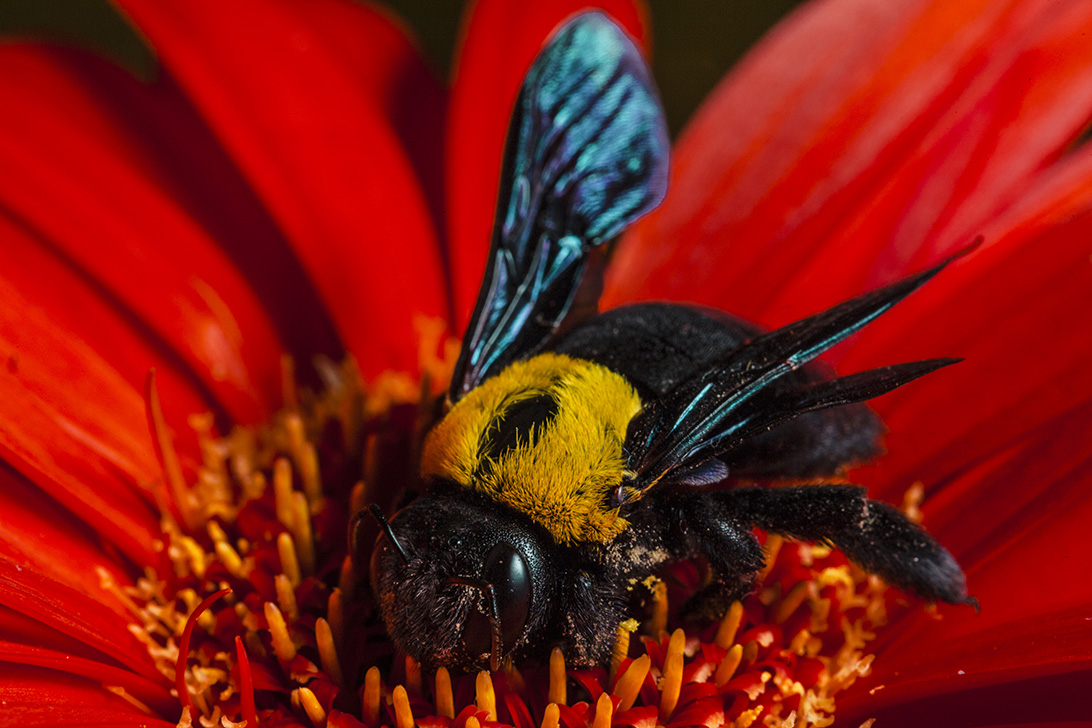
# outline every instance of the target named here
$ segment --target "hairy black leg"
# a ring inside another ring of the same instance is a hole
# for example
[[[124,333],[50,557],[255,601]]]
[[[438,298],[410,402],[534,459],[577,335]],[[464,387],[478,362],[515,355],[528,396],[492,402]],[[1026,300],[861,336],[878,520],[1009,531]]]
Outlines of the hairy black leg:
[[[674,513],[675,538],[673,542],[677,559],[701,555],[707,560],[710,582],[693,595],[683,607],[683,617],[692,618],[715,619],[726,613],[731,604],[753,590],[755,576],[764,565],[763,551],[746,520],[738,517],[729,504],[717,498],[717,493],[699,491],[676,496],[671,499],[664,510]]]
[[[864,488],[844,485],[814,485],[770,488],[748,487],[708,494],[724,504],[734,517],[766,531],[805,541],[828,543],[844,552],[848,558],[866,570],[884,578],[887,582],[930,601],[977,604],[967,593],[964,574],[950,554],[925,531],[892,506],[867,499]]]

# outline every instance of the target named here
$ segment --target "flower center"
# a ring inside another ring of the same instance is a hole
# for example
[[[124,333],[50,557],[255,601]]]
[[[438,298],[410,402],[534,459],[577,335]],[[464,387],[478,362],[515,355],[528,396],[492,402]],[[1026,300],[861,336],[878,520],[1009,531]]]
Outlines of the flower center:
[[[356,547],[366,559],[371,542],[352,545],[345,538],[354,515],[376,501],[389,513],[417,479],[415,467],[424,430],[434,417],[434,384],[446,382],[449,358],[425,357],[423,383],[391,374],[364,388],[354,365],[319,364],[325,387],[318,393],[286,386],[286,407],[268,424],[216,436],[210,416],[191,419],[199,438],[201,463],[193,468],[192,485],[172,482],[173,505],[162,505],[162,561],[124,590],[103,575],[103,587],[123,596],[135,616],[130,630],[142,640],[161,673],[177,687],[183,726],[308,724],[323,727],[478,728],[489,721],[525,728],[704,725],[827,725],[833,720],[834,696],[871,668],[866,646],[886,619],[885,586],[825,548],[766,539],[768,565],[753,596],[733,606],[720,623],[679,628],[674,608],[701,586],[701,571],[691,563],[646,581],[651,597],[646,621],[620,624],[614,661],[601,669],[568,671],[558,650],[546,665],[507,667],[499,673],[454,678],[444,670],[426,676],[413,660],[398,656],[385,634],[368,589],[358,578],[349,553]],[[149,410],[168,480],[184,477],[152,393]],[[422,348],[436,352],[438,332]]]

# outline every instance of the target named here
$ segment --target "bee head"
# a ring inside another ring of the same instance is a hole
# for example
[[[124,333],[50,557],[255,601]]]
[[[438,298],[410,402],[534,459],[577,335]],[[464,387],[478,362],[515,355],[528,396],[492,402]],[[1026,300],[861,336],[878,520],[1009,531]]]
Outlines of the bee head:
[[[383,528],[371,556],[371,580],[383,618],[395,642],[412,657],[427,666],[470,671],[484,667],[498,668],[501,662],[533,644],[546,621],[552,587],[546,537],[509,508],[481,500],[461,501],[429,497],[417,501],[396,514],[389,524],[377,513]]]

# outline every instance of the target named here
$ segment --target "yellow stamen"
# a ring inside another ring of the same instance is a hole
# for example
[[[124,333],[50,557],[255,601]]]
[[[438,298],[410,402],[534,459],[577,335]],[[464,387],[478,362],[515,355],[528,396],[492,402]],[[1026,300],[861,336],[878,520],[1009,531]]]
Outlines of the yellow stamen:
[[[772,569],[774,565],[780,550],[784,542],[783,538],[775,534],[769,534],[764,545],[765,565],[759,575],[758,580],[760,582],[764,581]]]
[[[197,530],[200,520],[192,491],[186,484],[178,456],[163,413],[156,385],[154,368],[148,374],[145,388],[147,413],[155,451],[184,523],[191,532]],[[169,516],[169,509],[165,507],[160,509],[165,516]]]
[[[322,497],[321,479],[316,450],[312,443],[306,443],[300,453],[298,465],[303,489],[309,501],[316,504]]]
[[[546,706],[544,713],[541,728],[559,728],[560,711],[558,705],[551,702]]]
[[[735,601],[731,606],[719,625],[715,638],[715,644],[722,649],[728,649],[730,645],[734,642],[736,634],[741,623],[743,614],[743,607],[741,601]]]
[[[342,598],[342,592],[336,586],[332,591],[328,600],[327,617],[336,644],[344,644],[344,614]]]
[[[220,561],[228,570],[233,575],[240,578],[245,579],[249,572],[241,558],[232,546],[225,541],[215,542],[215,551]]]
[[[566,704],[567,696],[567,681],[564,656],[560,648],[554,648],[551,653],[549,667],[549,678],[548,701],[560,705]]]
[[[289,412],[284,419],[284,427],[288,435],[289,443],[289,450],[292,456],[293,462],[298,471],[300,468],[300,456],[306,444],[306,437],[303,420],[298,412]]]
[[[214,520],[210,520],[206,525],[207,532],[214,543],[227,542],[228,538],[225,532],[218,522]]]
[[[379,668],[374,666],[368,669],[365,678],[362,698],[364,722],[371,727],[379,725],[381,691],[381,678]]]
[[[624,659],[628,656],[630,641],[630,635],[638,626],[635,620],[630,619],[621,623],[616,632],[616,639],[612,653],[612,657],[608,681],[608,685],[614,682],[616,676],[619,668]]]
[[[756,720],[763,710],[763,707],[757,707],[743,712],[733,723],[733,728],[749,728]]]
[[[596,705],[596,709],[591,728],[610,728],[613,715],[613,704],[610,695],[605,692],[600,695]]]
[[[275,654],[281,662],[289,662],[296,656],[296,649],[290,637],[284,618],[277,606],[271,602],[266,602],[264,606],[264,614],[269,627]]]
[[[292,531],[302,574],[309,575],[314,572],[314,545],[311,527],[310,514],[307,498],[302,492],[292,492],[292,503],[294,514],[294,521]]]
[[[452,688],[450,675],[446,668],[440,667],[437,671],[435,681],[435,702],[438,715],[447,718],[454,718],[455,714]]]
[[[772,618],[774,624],[782,624],[811,596],[817,596],[814,585],[810,580],[796,583],[775,607]]]
[[[293,530],[294,509],[292,503],[292,468],[288,460],[284,458],[279,458],[274,462],[273,473],[273,484],[276,518],[291,531]]]
[[[190,567],[194,574],[199,578],[204,578],[205,573],[207,566],[206,555],[204,550],[193,538],[186,536],[179,537],[179,542],[188,559]]]
[[[480,723],[476,716],[470,716],[466,719],[465,728],[480,728]]]
[[[634,704],[640,692],[641,688],[650,669],[651,661],[647,654],[641,656],[632,662],[619,679],[612,693],[621,700],[618,707],[619,711],[629,710]]]
[[[650,587],[652,590],[652,613],[649,624],[649,634],[655,638],[657,638],[666,631],[668,616],[667,587],[664,582],[658,580]]]
[[[343,560],[339,576],[339,588],[343,594],[350,595],[354,595],[356,588],[356,570],[350,557],[346,556]]]
[[[752,640],[742,647],[742,661],[749,665],[753,664],[757,658],[758,650],[758,645],[756,641]]]
[[[661,700],[659,710],[660,721],[664,722],[672,713],[676,707],[680,692],[682,682],[684,662],[685,632],[681,629],[676,629],[671,636],[666,653],[661,686]]]
[[[274,577],[275,588],[277,595],[277,601],[283,614],[285,614],[290,621],[294,621],[299,618],[298,606],[296,601],[293,587],[288,577],[283,574],[279,574]]]
[[[742,645],[736,644],[730,648],[718,667],[714,677],[715,684],[719,687],[723,686],[732,678],[742,659],[743,649]]]
[[[812,636],[808,630],[804,629],[797,633],[790,642],[789,649],[792,652],[799,655],[806,655],[809,643]]]
[[[301,581],[301,576],[296,552],[291,534],[282,531],[277,538],[277,549],[281,564],[282,571],[289,582],[293,587],[298,586]]]
[[[333,635],[331,628],[326,619],[318,618],[315,625],[316,640],[323,668],[328,674],[333,682],[340,687],[345,687]]]
[[[492,721],[496,721],[496,696],[489,671],[483,670],[478,673],[476,681],[476,694],[475,703],[479,711],[485,711],[488,715],[488,720]]]
[[[422,686],[422,677],[420,664],[410,656],[406,656],[405,661],[405,665],[406,679],[405,684],[408,692],[411,692],[418,696],[423,695]]]
[[[406,689],[401,684],[394,688],[392,695],[392,700],[395,714],[396,728],[414,728],[414,720]]]
[[[327,717],[325,711],[312,691],[306,687],[300,687],[297,691],[300,704],[316,728],[324,728]]]
[[[364,481],[359,481],[353,487],[350,494],[350,514],[356,514],[361,512],[367,507],[368,503]]]

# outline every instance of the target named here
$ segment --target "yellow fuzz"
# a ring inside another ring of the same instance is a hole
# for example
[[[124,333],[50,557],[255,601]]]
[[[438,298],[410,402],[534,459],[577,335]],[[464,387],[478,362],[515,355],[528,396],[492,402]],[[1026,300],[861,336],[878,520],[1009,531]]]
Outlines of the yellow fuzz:
[[[443,478],[483,493],[522,512],[546,529],[558,543],[609,542],[629,525],[610,504],[610,494],[623,483],[625,462],[623,445],[629,421],[641,410],[640,398],[624,378],[595,363],[551,352],[515,363],[470,392],[430,432],[424,444],[421,473],[428,478]],[[490,427],[515,403],[548,394],[557,404],[556,415],[538,428],[536,443],[519,443],[491,461],[483,454],[488,451]]]

